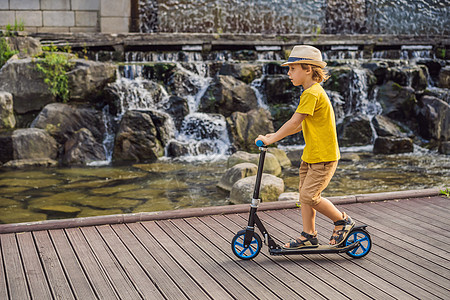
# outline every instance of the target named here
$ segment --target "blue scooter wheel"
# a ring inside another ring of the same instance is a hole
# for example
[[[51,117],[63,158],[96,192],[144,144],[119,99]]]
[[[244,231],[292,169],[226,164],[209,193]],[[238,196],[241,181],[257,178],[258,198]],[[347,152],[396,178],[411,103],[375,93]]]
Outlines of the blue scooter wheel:
[[[357,247],[345,253],[348,255],[354,258],[361,258],[368,254],[370,252],[372,245],[370,234],[365,230],[363,229],[357,229],[350,232],[345,241],[345,245],[347,245],[347,246],[359,241],[360,245]]]
[[[253,232],[253,236],[249,247],[244,247],[244,242],[245,234],[246,230],[241,230],[236,234],[232,240],[231,245],[232,250],[235,255],[239,258],[245,260],[249,260],[257,256],[261,250],[262,244],[261,239],[257,233]]]

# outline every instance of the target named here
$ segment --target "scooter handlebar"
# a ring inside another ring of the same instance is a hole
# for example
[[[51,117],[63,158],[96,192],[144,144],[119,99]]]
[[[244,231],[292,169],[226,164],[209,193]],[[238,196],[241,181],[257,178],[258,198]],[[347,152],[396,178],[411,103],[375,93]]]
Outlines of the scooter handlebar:
[[[264,147],[266,145],[262,142],[264,141],[258,140],[256,142],[256,146],[260,147]]]

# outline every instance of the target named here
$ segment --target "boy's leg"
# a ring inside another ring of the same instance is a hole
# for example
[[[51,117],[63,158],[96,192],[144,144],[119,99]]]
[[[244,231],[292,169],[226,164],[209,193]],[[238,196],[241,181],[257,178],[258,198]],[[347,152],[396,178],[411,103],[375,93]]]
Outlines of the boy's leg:
[[[302,203],[301,207],[302,221],[303,227],[303,231],[309,234],[314,234],[315,232],[315,222],[316,212],[314,208],[310,205],[306,204],[303,204],[301,199],[298,200]],[[299,184],[299,189],[301,195],[302,188],[304,185],[305,180],[308,174],[309,168],[309,164],[306,163],[302,161],[301,164],[299,172],[300,181]]]

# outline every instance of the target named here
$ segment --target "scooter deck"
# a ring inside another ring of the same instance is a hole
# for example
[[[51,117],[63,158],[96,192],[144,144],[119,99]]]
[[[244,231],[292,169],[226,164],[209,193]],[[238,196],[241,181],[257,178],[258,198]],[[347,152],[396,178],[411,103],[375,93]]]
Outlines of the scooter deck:
[[[352,250],[360,246],[360,242],[358,241],[354,243],[344,247],[339,247],[327,245],[320,245],[316,247],[312,248],[306,248],[294,249],[290,250],[284,249],[278,246],[277,248],[273,249],[269,249],[269,253],[272,255],[283,255],[306,254],[321,254],[340,253],[344,253]]]

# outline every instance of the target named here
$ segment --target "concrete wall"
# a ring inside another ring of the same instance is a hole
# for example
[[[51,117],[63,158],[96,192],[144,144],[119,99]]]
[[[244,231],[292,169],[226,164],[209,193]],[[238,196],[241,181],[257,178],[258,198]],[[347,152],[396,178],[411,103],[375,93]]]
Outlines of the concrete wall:
[[[4,28],[8,24],[13,25],[22,22],[25,26],[25,31],[32,32],[112,32],[117,33],[130,31],[131,7],[132,0],[26,0],[0,0],[0,28]]]

